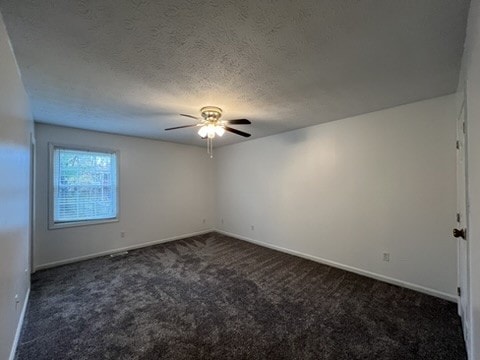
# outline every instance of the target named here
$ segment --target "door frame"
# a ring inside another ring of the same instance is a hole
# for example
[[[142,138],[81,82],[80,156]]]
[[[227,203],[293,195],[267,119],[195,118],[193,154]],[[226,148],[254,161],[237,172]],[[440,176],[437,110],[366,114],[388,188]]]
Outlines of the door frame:
[[[30,184],[29,183],[30,191],[30,217],[30,232],[29,240],[30,244],[29,255],[29,264],[30,262],[29,270],[31,274],[35,272],[34,258],[35,242],[35,176],[36,172],[35,170],[36,158],[35,154],[36,150],[36,144],[34,134],[32,131],[30,134]]]

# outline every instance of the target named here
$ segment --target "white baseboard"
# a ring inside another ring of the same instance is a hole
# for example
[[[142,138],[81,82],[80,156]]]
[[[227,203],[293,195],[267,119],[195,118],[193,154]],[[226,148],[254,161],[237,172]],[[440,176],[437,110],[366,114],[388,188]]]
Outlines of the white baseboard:
[[[297,256],[320,263],[351,272],[371,278],[417,291],[423,293],[454,302],[457,302],[457,296],[440,291],[412,283],[400,280],[376,273],[340,263],[304,253],[253,239],[221,230],[215,229],[216,232],[261,246],[269,248],[286,253]]]
[[[209,229],[192,233],[179,235],[177,236],[162,239],[134,245],[118,248],[76,257],[66,259],[47,263],[38,265],[37,264],[34,268],[35,271],[49,268],[67,264],[90,259],[94,258],[108,255],[119,252],[137,249],[168,242],[190,237],[207,233],[214,231],[214,229]]]
[[[35,266],[35,271],[58,266],[102,256],[108,255],[114,253],[141,248],[194,236],[203,234],[214,231],[229,236],[265,247],[311,260],[320,263],[348,271],[392,284],[407,288],[444,299],[450,301],[457,302],[457,296],[412,283],[390,277],[333,261],[275,245],[232,233],[227,232],[219,229],[209,229],[201,231],[148,242],[109,250],[72,258],[43,264]]]
[[[10,353],[9,360],[14,360],[22,329],[25,315],[29,297],[30,292],[30,288],[28,288],[24,301],[21,313],[19,318],[15,335],[12,345]]]

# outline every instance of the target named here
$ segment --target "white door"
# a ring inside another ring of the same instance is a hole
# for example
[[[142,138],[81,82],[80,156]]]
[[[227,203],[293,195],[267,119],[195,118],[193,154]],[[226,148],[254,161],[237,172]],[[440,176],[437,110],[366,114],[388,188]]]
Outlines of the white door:
[[[459,314],[462,318],[462,321],[465,339],[468,344],[469,328],[469,318],[468,314],[469,302],[469,287],[468,268],[469,264],[468,259],[468,240],[467,213],[468,209],[467,202],[466,165],[466,137],[465,133],[467,116],[464,102],[461,107],[460,113],[457,120],[457,212],[457,225],[454,234],[457,242],[458,266],[458,285],[459,289],[458,308]]]

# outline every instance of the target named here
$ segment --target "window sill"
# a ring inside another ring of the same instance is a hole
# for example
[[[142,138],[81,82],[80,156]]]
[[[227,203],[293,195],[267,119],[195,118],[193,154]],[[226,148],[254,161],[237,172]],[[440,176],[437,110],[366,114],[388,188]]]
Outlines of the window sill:
[[[107,223],[117,222],[119,221],[118,217],[114,218],[108,219],[90,220],[80,221],[69,222],[49,223],[48,229],[51,230],[75,227],[93,225],[97,225]]]

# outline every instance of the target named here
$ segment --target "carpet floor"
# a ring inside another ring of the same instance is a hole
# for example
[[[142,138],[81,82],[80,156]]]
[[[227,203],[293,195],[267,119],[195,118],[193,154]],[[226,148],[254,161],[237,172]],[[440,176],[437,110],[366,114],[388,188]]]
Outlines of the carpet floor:
[[[33,275],[30,299],[16,356],[16,360],[93,359],[380,359],[466,359],[459,318],[453,303],[218,234],[212,233],[132,251],[125,257],[104,257],[37,272]]]

